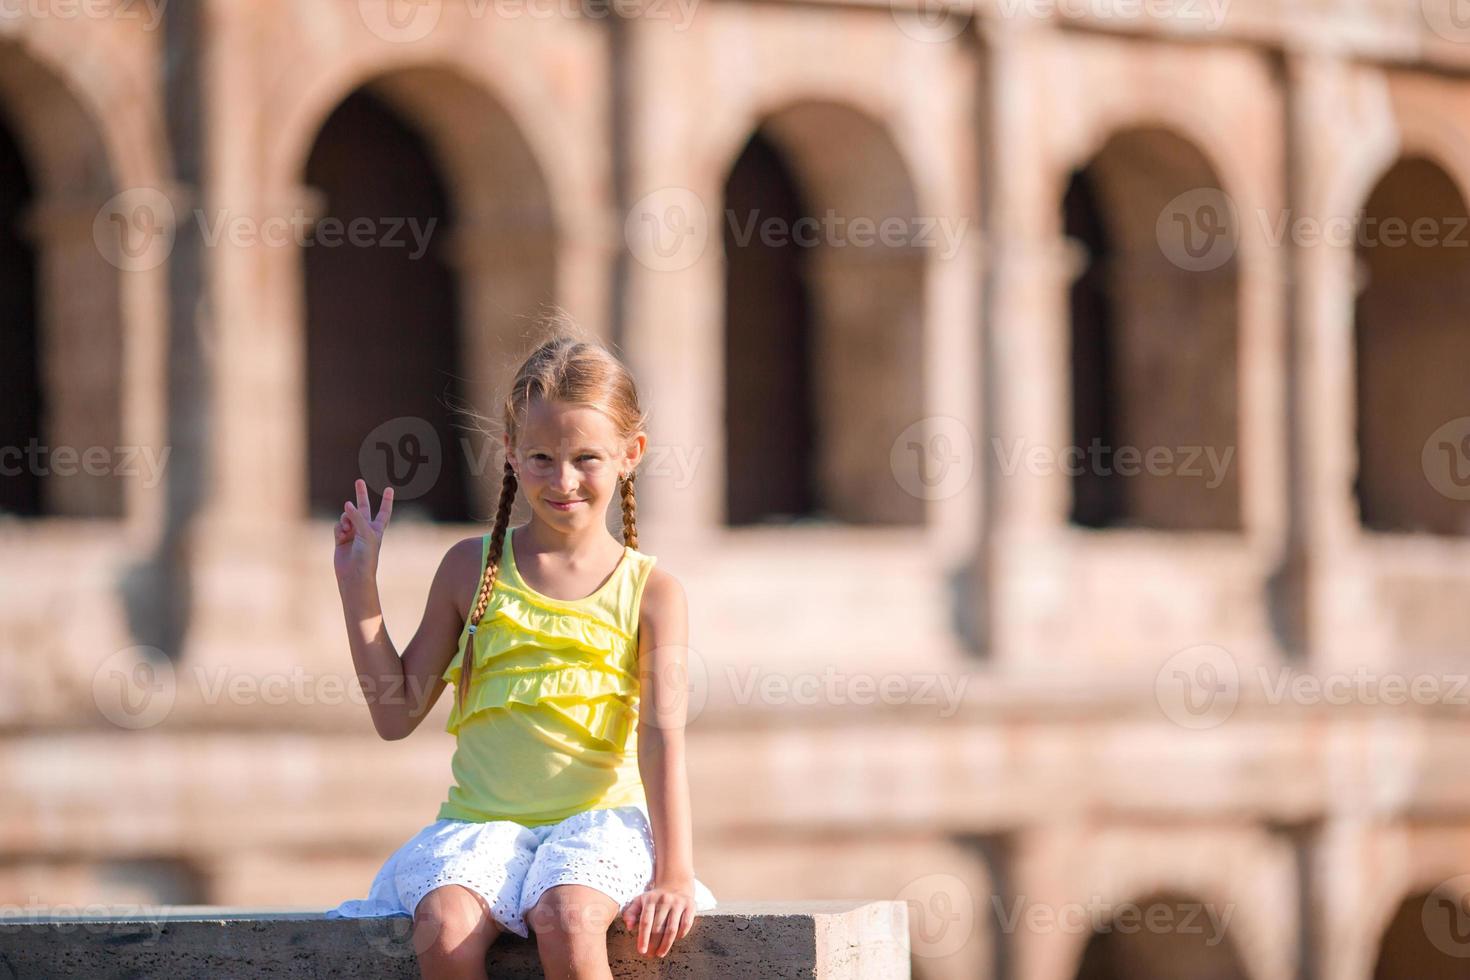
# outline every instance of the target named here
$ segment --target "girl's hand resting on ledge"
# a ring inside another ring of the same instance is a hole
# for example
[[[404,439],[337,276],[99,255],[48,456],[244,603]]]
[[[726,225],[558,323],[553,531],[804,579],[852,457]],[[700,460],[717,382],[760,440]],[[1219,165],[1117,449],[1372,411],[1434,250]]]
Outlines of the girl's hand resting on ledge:
[[[676,940],[687,935],[695,922],[696,900],[693,881],[677,884],[654,884],[628,904],[623,913],[623,921],[628,930],[636,933],[637,950],[642,955],[665,956]]]

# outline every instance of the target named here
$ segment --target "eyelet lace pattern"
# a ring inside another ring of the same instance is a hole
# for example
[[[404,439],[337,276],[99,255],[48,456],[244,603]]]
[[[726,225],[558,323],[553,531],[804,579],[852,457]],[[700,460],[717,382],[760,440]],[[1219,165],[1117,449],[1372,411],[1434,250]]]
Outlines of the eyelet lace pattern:
[[[472,889],[484,899],[498,925],[526,939],[531,935],[524,916],[550,887],[570,883],[589,886],[613,898],[621,909],[648,888],[653,876],[654,846],[647,811],[640,805],[582,811],[558,823],[529,828],[511,821],[476,822],[445,818],[425,826],[389,857],[376,876],[367,899],[347,901],[327,913],[327,918],[412,915],[422,898],[436,888],[456,884]],[[703,883],[695,879],[696,910],[705,911],[715,908],[718,900]]]

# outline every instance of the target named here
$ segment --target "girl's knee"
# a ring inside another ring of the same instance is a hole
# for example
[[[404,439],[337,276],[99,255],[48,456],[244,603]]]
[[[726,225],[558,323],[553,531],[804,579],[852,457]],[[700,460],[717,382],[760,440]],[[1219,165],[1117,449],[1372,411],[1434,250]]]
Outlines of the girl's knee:
[[[526,915],[527,926],[537,935],[538,943],[544,938],[553,943],[568,947],[581,944],[592,946],[605,945],[607,933],[619,910],[613,899],[594,889],[583,885],[570,884],[554,886],[546,890]]]
[[[493,919],[483,899],[472,890],[460,885],[446,885],[431,890],[418,903],[414,912],[413,944],[416,954],[444,962],[477,962],[483,966],[486,953],[501,929]]]
[[[543,972],[548,977],[585,976],[610,977],[607,944],[608,927],[617,910],[612,901],[591,889],[571,885],[554,887],[548,890],[526,914],[526,921],[534,936]],[[582,892],[593,892],[597,897],[591,899]]]

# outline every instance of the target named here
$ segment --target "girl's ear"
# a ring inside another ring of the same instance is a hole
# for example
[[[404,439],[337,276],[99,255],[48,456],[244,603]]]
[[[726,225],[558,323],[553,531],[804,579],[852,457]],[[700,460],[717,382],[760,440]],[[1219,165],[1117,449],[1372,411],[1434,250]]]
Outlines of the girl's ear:
[[[630,471],[636,468],[641,461],[646,450],[647,442],[646,433],[640,431],[631,439],[626,452],[625,468]]]

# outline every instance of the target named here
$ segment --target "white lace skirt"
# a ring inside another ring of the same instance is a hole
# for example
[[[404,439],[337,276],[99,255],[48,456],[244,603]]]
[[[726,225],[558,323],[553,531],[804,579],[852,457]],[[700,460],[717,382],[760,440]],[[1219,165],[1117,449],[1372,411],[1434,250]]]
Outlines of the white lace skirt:
[[[445,818],[425,826],[388,858],[373,880],[366,900],[348,900],[325,914],[329,918],[412,915],[419,901],[432,889],[451,883],[465,886],[482,896],[499,926],[526,939],[530,934],[524,917],[549,887],[570,882],[592,887],[616,900],[621,910],[652,884],[654,847],[647,811],[640,804],[584,811],[555,824],[529,828],[512,821],[479,822]],[[717,899],[703,883],[695,879],[696,910],[705,911],[715,908]]]

